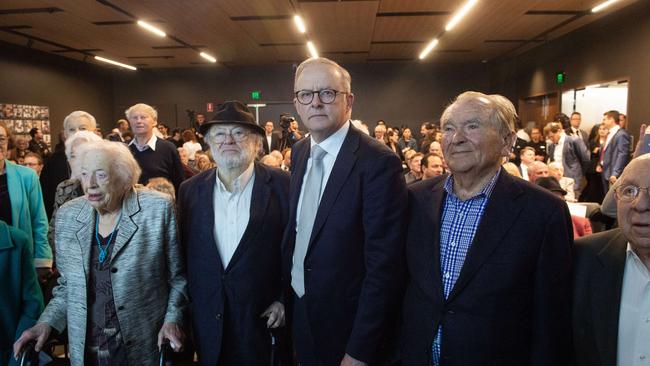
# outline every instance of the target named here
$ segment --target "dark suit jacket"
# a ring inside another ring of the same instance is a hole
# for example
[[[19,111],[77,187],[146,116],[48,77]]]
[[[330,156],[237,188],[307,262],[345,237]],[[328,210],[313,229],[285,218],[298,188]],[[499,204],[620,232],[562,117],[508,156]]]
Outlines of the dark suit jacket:
[[[268,145],[268,143],[266,135],[264,135],[262,141],[263,141],[263,145],[264,153],[267,154],[274,150],[278,150],[279,146],[280,138],[277,133],[273,132],[271,138],[271,146]]]
[[[188,284],[191,301],[190,308],[195,340],[201,365],[216,365],[219,360],[228,365],[265,365],[269,363],[270,341],[265,318],[259,317],[270,304],[279,299],[281,290],[281,245],[283,233],[288,219],[288,198],[289,174],[256,163],[249,222],[237,249],[228,265],[224,270],[213,236],[214,221],[213,194],[216,176],[215,169],[204,172],[183,183],[179,193],[178,203],[181,231],[181,242],[184,248],[188,271]],[[222,355],[224,347],[228,357]]]
[[[564,172],[564,176],[574,179],[575,183],[574,188],[578,190],[581,186],[581,182],[585,172],[589,165],[590,161],[590,154],[581,138],[567,135],[566,134],[562,154]],[[548,148],[548,153],[549,161],[552,162],[554,157],[555,144],[550,144]]]
[[[574,361],[576,366],[616,366],[620,302],[625,264],[627,240],[619,229],[615,229],[577,239],[574,249],[573,310],[573,321]]]
[[[444,188],[445,177],[434,178],[409,186],[409,221],[406,247],[407,263],[410,279],[404,301],[403,318],[402,364],[411,366],[430,365],[432,344],[439,325],[443,329],[441,357],[443,366],[490,365],[565,365],[570,357],[570,278],[572,233],[570,216],[566,204],[551,193],[502,171],[487,205],[457,281],[449,296],[445,299],[441,280],[440,257],[440,227],[446,194]]]
[[[620,177],[620,176],[630,159],[630,148],[631,138],[628,132],[623,129],[619,129],[610,141],[605,150],[603,160],[603,170],[602,175],[603,179],[607,180],[612,176]]]
[[[358,360],[372,363],[378,361],[381,347],[386,336],[396,336],[387,332],[391,318],[397,315],[403,287],[403,235],[406,217],[407,194],[400,159],[384,145],[350,126],[324,190],[315,221],[308,250],[304,262],[305,300],[309,324],[294,324],[294,327],[309,327],[315,345],[314,356],[321,365],[338,365],[346,352]],[[302,182],[310,152],[310,139],[306,138],[293,145],[290,207],[291,211],[283,252],[283,271],[288,287],[295,243],[296,213]]]

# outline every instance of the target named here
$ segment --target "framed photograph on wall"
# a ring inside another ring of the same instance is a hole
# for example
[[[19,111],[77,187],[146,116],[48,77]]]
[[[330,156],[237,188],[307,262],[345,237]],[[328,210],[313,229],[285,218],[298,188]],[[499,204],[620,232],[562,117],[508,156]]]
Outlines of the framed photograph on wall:
[[[49,107],[45,106],[16,104],[10,103],[0,103],[0,119],[4,121],[8,128],[15,134],[28,140],[30,139],[29,132],[34,127],[41,129],[44,135],[44,140],[49,146],[51,139],[50,132]]]
[[[24,133],[24,124],[22,120],[15,120],[13,121],[14,127],[14,132],[17,133],[21,134]]]

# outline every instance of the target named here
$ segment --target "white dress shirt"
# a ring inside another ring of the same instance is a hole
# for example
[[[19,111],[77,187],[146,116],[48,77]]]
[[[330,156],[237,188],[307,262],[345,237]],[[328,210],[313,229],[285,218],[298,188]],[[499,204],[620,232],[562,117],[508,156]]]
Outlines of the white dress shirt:
[[[626,254],[626,260],[623,281],[619,317],[617,360],[617,366],[633,366],[650,365],[650,272],[628,243]]]
[[[128,144],[130,145],[135,144],[137,150],[141,152],[146,150],[150,148],[153,151],[155,151],[156,141],[157,143],[158,138],[154,133],[152,136],[146,144],[142,145],[138,144],[137,142],[137,138],[134,137],[130,143]]]
[[[604,147],[605,150],[608,146],[613,137],[620,128],[620,126],[619,125],[615,125],[615,126],[610,129],[609,129],[608,133]]]
[[[339,152],[345,139],[349,130],[350,121],[347,121],[342,127],[323,141],[318,144],[326,153],[323,159],[323,178],[320,190],[320,194],[321,198]],[[308,160],[306,169],[303,178],[303,182],[305,182],[312,165],[311,156]],[[304,192],[304,185],[301,185],[301,189],[297,208],[300,210],[302,204],[302,200]],[[299,226],[300,212],[296,216],[296,231]],[[310,151],[316,143],[313,139],[310,139]]]
[[[520,164],[522,178],[527,181],[529,181],[528,169],[526,164],[522,163],[521,162],[521,166]]]
[[[272,132],[271,134],[267,134],[265,135],[267,142],[269,150],[269,154],[272,150]]]
[[[555,145],[553,157],[553,161],[560,162],[558,163],[563,163],[563,148],[566,138],[566,134],[563,132],[557,144]]]
[[[213,205],[214,213],[214,238],[224,269],[227,267],[248,225],[250,216],[250,207],[255,176],[254,173],[254,165],[252,162],[249,167],[238,177],[234,180],[232,192],[229,192],[216,173],[216,183],[214,189]]]

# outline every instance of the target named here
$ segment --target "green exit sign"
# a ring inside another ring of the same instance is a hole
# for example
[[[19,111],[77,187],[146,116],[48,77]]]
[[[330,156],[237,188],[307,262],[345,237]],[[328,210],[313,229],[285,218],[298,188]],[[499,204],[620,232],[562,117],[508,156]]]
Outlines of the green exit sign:
[[[557,72],[556,75],[556,83],[560,85],[564,83],[566,79],[565,78],[565,74],[562,70],[562,72]]]
[[[252,91],[251,94],[251,99],[256,100],[260,100],[261,98],[261,92],[259,91]]]

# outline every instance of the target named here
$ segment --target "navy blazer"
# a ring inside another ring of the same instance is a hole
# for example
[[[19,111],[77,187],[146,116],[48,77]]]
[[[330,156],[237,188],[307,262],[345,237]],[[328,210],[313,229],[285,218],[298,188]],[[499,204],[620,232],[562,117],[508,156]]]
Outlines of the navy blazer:
[[[574,189],[579,189],[581,186],[581,182],[585,172],[590,163],[590,154],[586,146],[581,138],[569,135],[565,135],[565,140],[563,145],[562,158],[562,163],[564,170],[564,176],[574,179]],[[550,144],[548,148],[548,153],[549,161],[553,162],[554,154],[555,144]]]
[[[619,129],[610,141],[605,150],[603,160],[603,169],[602,176],[605,181],[609,180],[609,177],[614,176],[618,178],[622,174],[623,170],[629,161],[630,159],[630,148],[631,138],[628,132],[623,129]]]
[[[276,150],[278,150],[280,146],[280,137],[277,132],[273,132],[271,136],[271,146],[268,145],[268,143],[266,135],[263,136],[262,140],[264,153],[268,155],[271,151]]]
[[[200,365],[216,365],[220,360],[226,364],[249,365],[265,365],[269,363],[271,344],[265,318],[260,317],[266,308],[281,297],[281,246],[283,234],[288,218],[288,199],[289,176],[286,172],[255,163],[255,177],[252,193],[249,222],[238,246],[228,266],[224,269],[213,235],[214,221],[213,194],[216,181],[216,170],[212,169],[191,178],[181,185],[178,201],[178,213],[180,218],[181,242],[186,256],[191,317]],[[227,343],[229,359],[223,359],[222,352],[225,337]]]
[[[400,159],[382,143],[371,138],[354,127],[350,126],[324,190],[315,220],[307,253],[304,261],[305,301],[309,324],[294,324],[294,327],[308,328],[313,337],[315,358],[322,365],[338,365],[346,353],[359,360],[371,363],[378,362],[387,337],[396,336],[387,330],[397,313],[403,287],[403,236],[406,219],[407,195]],[[311,139],[304,139],[293,145],[290,209],[291,213],[283,250],[283,272],[289,287],[296,230],[296,213],[302,183],[310,153]]]
[[[618,343],[619,316],[626,257],[627,240],[619,228],[577,239],[574,251],[575,255],[573,284],[574,288],[572,317],[574,346],[574,365],[579,366],[615,366],[617,361]]]
[[[441,366],[488,365],[565,365],[570,357],[571,340],[570,336],[571,268],[572,223],[566,204],[551,193],[502,171],[498,178],[464,263],[459,277],[447,300],[444,296],[440,265],[440,227],[446,194],[443,187],[446,177],[438,177],[409,186],[409,218],[406,248],[407,263],[410,279],[404,300],[403,317],[402,364],[411,366],[430,365],[433,340],[439,326],[442,326]]]

